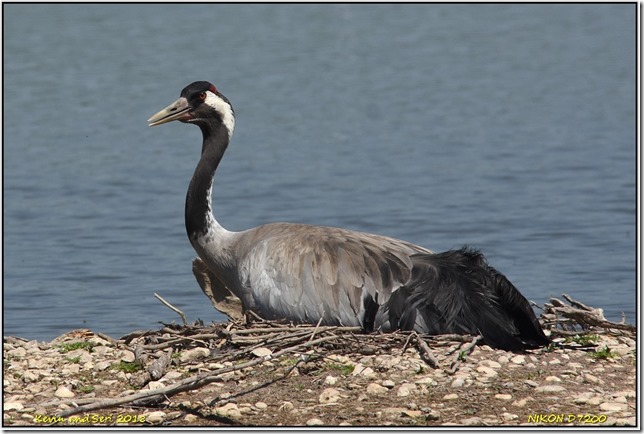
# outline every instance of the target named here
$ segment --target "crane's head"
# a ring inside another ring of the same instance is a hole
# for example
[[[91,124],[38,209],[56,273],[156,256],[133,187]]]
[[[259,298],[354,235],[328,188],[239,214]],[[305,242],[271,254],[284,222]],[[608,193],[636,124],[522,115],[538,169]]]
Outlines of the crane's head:
[[[203,127],[211,126],[214,124],[221,124],[227,128],[229,135],[232,134],[234,127],[234,112],[232,106],[225,96],[220,93],[215,86],[208,82],[204,81],[199,81],[191,84],[186,87],[181,91],[180,98],[148,119],[149,126],[155,126],[176,120],[187,123],[193,123]]]

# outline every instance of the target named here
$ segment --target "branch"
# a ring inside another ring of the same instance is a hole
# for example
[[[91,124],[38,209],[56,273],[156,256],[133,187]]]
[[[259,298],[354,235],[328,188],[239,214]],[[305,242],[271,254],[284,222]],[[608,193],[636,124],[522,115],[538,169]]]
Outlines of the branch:
[[[154,292],[154,296],[162,302],[162,303],[175,312],[181,317],[184,326],[187,327],[188,325],[186,318],[183,312],[177,308],[172,305],[161,297],[161,296]]]

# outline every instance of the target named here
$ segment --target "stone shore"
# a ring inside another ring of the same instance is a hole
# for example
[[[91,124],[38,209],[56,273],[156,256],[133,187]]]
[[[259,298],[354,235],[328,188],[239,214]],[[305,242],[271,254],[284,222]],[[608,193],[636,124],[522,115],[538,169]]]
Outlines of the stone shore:
[[[189,376],[265,356],[259,347],[244,359],[219,363],[211,362],[212,350],[200,347],[183,350],[173,355],[172,363],[161,378],[143,384],[134,362],[135,356],[131,348],[113,339],[105,339],[87,330],[70,332],[50,342],[29,341],[5,336],[3,347],[3,427],[88,426],[451,426],[635,426],[637,413],[635,340],[629,337],[599,336],[594,351],[572,348],[547,348],[520,353],[494,350],[484,345],[475,347],[469,355],[462,355],[458,369],[451,376],[448,369],[458,355],[451,346],[432,347],[440,367],[432,369],[413,348],[390,348],[370,354],[328,352],[320,348],[267,360],[252,367],[220,374],[216,381],[194,390],[187,390],[149,407],[125,405],[62,417],[60,413],[76,406],[166,386]]]

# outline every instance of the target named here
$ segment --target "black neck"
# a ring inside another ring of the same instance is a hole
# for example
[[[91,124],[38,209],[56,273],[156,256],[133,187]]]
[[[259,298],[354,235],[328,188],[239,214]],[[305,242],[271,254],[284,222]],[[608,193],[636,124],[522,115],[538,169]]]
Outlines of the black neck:
[[[192,242],[196,236],[206,233],[214,220],[211,207],[211,194],[214,175],[228,145],[229,141],[229,135],[227,130],[221,122],[199,125],[203,135],[203,141],[201,157],[194,173],[187,192],[185,212],[185,222],[187,233]]]

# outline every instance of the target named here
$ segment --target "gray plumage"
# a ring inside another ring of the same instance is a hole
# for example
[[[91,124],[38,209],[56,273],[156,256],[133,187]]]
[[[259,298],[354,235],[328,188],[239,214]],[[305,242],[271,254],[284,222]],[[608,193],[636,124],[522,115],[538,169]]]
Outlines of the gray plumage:
[[[196,82],[183,89],[180,99],[149,119],[150,126],[177,120],[198,125],[204,136],[201,157],[187,193],[185,216],[188,236],[198,254],[219,282],[239,297],[244,308],[268,319],[287,319],[295,322],[333,325],[360,326],[366,331],[415,330],[424,333],[481,333],[487,344],[511,350],[545,345],[550,341],[543,333],[529,303],[503,275],[489,266],[481,254],[468,248],[439,253],[394,238],[337,228],[288,223],[267,224],[241,232],[228,232],[217,221],[212,213],[211,192],[215,172],[229,143],[234,127],[234,112],[228,100],[209,82]]]

